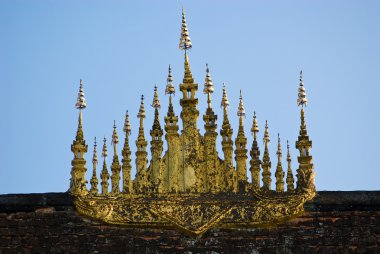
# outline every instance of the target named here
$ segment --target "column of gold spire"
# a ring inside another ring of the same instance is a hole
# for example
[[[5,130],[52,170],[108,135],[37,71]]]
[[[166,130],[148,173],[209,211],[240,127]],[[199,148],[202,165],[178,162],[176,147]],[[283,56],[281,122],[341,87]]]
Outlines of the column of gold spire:
[[[70,190],[69,190],[72,195],[83,195],[88,193],[86,186],[85,174],[87,170],[86,167],[86,162],[83,155],[87,152],[88,147],[85,142],[82,126],[82,110],[86,108],[86,101],[84,95],[83,83],[80,79],[80,86],[78,94],[77,101],[75,105],[76,108],[79,109],[78,126],[76,134],[76,137],[71,146],[71,150],[74,154],[74,158],[71,163],[72,164],[70,184]]]
[[[264,152],[262,163],[263,172],[262,175],[263,178],[262,179],[263,183],[262,190],[267,191],[269,191],[271,188],[271,171],[270,173],[271,164],[268,147],[270,140],[267,120],[266,122],[264,136],[263,140],[264,142],[265,147]]]
[[[301,121],[300,130],[298,138],[296,142],[296,148],[300,151],[300,156],[298,156],[299,167],[297,170],[297,191],[302,192],[315,192],[314,173],[314,167],[312,161],[312,157],[310,154],[310,150],[312,146],[312,142],[309,138],[307,132],[304,107],[307,105],[307,99],[302,77],[302,70],[300,73],[300,82],[298,92],[298,98],[297,103],[301,108]]]
[[[112,187],[111,192],[112,194],[116,194],[120,193],[120,186],[119,188],[120,180],[120,175],[121,167],[119,161],[117,149],[117,145],[119,142],[118,136],[116,128],[116,124],[114,120],[113,132],[112,139],[112,144],[114,148],[114,150],[113,161],[111,167],[112,174],[111,179]]]
[[[152,139],[150,143],[151,145],[151,156],[150,169],[149,167],[150,173],[150,182],[152,186],[154,192],[162,193],[164,189],[163,190],[162,174],[163,174],[161,166],[161,157],[163,149],[163,143],[162,139],[163,131],[160,124],[159,119],[159,110],[161,106],[158,96],[157,87],[156,85],[154,88],[154,96],[153,101],[151,106],[155,109],[155,114],[152,128],[150,132]]]
[[[282,161],[281,163],[282,157],[282,152],[281,145],[280,136],[278,133],[278,143],[277,156],[278,160],[275,174],[276,180],[276,191],[279,192],[284,192],[284,172],[282,166]]]
[[[233,154],[233,139],[232,141],[233,130],[231,127],[228,116],[227,109],[229,105],[226,88],[225,84],[223,82],[223,93],[222,97],[221,106],[223,109],[223,122],[222,127],[220,131],[220,135],[222,136],[222,148],[224,155],[224,163],[225,171],[223,172],[225,175],[225,191],[230,192],[236,192],[237,188],[237,177],[236,172],[233,166],[232,158]]]
[[[137,116],[140,120],[138,139],[136,141],[137,150],[136,155],[136,176],[134,184],[136,193],[144,193],[148,191],[149,187],[147,172],[147,154],[146,150],[147,142],[145,139],[143,121],[146,115],[144,104],[144,97],[142,94],[141,98],[141,102],[139,112]]]
[[[109,190],[108,189],[109,185],[108,181],[109,179],[109,175],[106,162],[106,159],[108,155],[107,147],[106,142],[106,138],[105,136],[103,142],[102,157],[104,158],[103,163],[103,168],[101,174],[101,192],[103,195],[107,195],[109,194]]]
[[[201,137],[197,125],[197,120],[199,116],[199,112],[197,109],[198,100],[195,96],[195,94],[198,89],[198,84],[195,83],[191,73],[187,50],[193,47],[192,46],[188,32],[184,11],[183,10],[182,19],[182,25],[180,43],[180,49],[185,50],[184,76],[182,85],[180,83],[180,89],[183,95],[183,96],[180,100],[180,104],[182,107],[181,115],[180,115],[183,122],[183,131],[181,137],[182,142],[181,145],[181,165],[179,175],[179,190],[183,192],[191,191],[190,192],[202,191],[204,184],[204,179],[202,175],[203,168],[201,164],[203,155],[201,149]]]
[[[164,119],[165,119],[165,129],[166,133],[165,138],[167,142],[168,147],[167,152],[168,163],[166,165],[165,173],[163,176],[164,189],[168,192],[173,192],[178,193],[179,189],[178,181],[179,175],[178,169],[179,165],[178,157],[179,137],[178,131],[179,127],[177,123],[178,121],[178,116],[175,115],[173,106],[172,101],[172,97],[175,93],[175,89],[174,87],[170,64],[169,66],[166,89],[165,90],[165,94],[169,94],[169,103],[167,115]]]
[[[287,140],[287,159],[288,165],[286,181],[287,185],[287,192],[292,193],[294,192],[294,180],[291,165],[291,159],[289,143]]]
[[[205,178],[203,189],[207,192],[217,193],[221,188],[221,184],[220,180],[221,176],[218,165],[217,156],[216,145],[217,131],[216,133],[217,123],[216,125],[217,118],[211,106],[211,95],[214,91],[214,86],[212,82],[208,64],[206,64],[206,74],[203,93],[207,95],[207,100],[208,106],[206,110],[206,114],[202,116],[205,123],[204,127],[206,131],[204,135],[204,155],[205,165],[207,170],[202,171],[205,173],[203,177]]]
[[[133,192],[131,177],[131,172],[132,168],[131,161],[130,155],[131,157],[131,152],[129,144],[129,137],[131,133],[131,126],[130,124],[128,110],[126,112],[125,122],[123,130],[125,134],[125,138],[124,145],[122,152],[123,159],[122,160],[123,183],[123,193],[129,194]]]
[[[94,139],[94,146],[92,162],[93,164],[93,172],[92,177],[90,181],[91,185],[90,193],[94,195],[98,194],[98,181],[96,169],[98,163],[97,150],[97,145],[96,136]]]
[[[240,96],[239,100],[240,100],[237,114],[239,117],[239,126],[237,138],[235,140],[236,149],[235,152],[236,167],[237,175],[237,179],[238,191],[241,192],[246,192],[247,190],[247,168],[246,161],[248,157],[247,156],[247,148],[246,150],[247,138],[245,137],[244,128],[244,121],[243,119],[245,115],[245,111],[243,103],[242,93],[240,89]]]
[[[250,167],[252,183],[252,191],[259,191],[260,189],[260,167],[261,163],[260,156],[260,151],[258,145],[257,138],[257,134],[259,131],[259,129],[256,116],[256,112],[254,112],[252,128],[251,129],[252,135],[253,133],[254,138],[252,146],[250,153],[251,158],[250,163]]]

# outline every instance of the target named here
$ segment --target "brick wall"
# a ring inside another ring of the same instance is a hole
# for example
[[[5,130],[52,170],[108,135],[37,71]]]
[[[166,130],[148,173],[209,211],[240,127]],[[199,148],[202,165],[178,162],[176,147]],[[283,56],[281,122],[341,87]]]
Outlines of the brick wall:
[[[65,193],[23,194],[0,195],[0,254],[11,253],[256,253],[367,253],[380,253],[380,191],[357,191],[355,192],[319,192],[316,198],[306,205],[306,211],[304,215],[274,227],[236,230],[212,230],[204,235],[201,239],[192,239],[172,230],[161,230],[131,229],[107,225],[84,218],[76,213],[73,208],[70,196]]]

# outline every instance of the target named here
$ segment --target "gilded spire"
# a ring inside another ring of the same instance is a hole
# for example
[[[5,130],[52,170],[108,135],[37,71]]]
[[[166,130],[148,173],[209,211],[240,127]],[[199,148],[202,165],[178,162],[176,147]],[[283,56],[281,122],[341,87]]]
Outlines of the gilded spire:
[[[225,172],[226,175],[225,180],[225,191],[229,191],[236,192],[237,188],[237,177],[236,172],[233,166],[232,158],[233,150],[233,139],[232,141],[233,130],[231,127],[228,117],[227,109],[229,105],[229,102],[227,96],[226,86],[223,82],[223,94],[221,103],[221,107],[223,107],[223,120],[222,129],[220,130],[220,134],[222,137],[222,149],[224,154]]]
[[[158,109],[162,106],[161,105],[158,97],[157,87],[155,84],[154,89],[154,94],[153,101],[151,105],[153,108]]]
[[[298,106],[306,107],[308,101],[306,95],[306,91],[304,87],[303,81],[302,70],[300,72],[300,81],[298,91],[298,97],[297,102]]]
[[[160,124],[159,118],[159,114],[160,102],[158,96],[157,89],[157,85],[154,88],[154,95],[153,102],[151,106],[155,109],[155,114],[152,128],[150,132],[152,139],[150,143],[151,145],[151,153],[152,157],[149,169],[150,171],[150,182],[153,188],[153,191],[160,193],[162,192],[162,178],[161,161],[161,157],[163,149],[163,144],[162,139],[163,131]]]
[[[258,145],[257,138],[257,134],[259,130],[258,124],[256,116],[256,112],[254,112],[253,121],[251,131],[254,137],[251,150],[250,152],[251,158],[250,163],[250,167],[252,183],[252,190],[257,192],[260,188],[260,167],[261,163],[260,156],[260,151]]]
[[[257,134],[259,131],[258,123],[257,120],[256,116],[256,112],[254,110],[253,122],[252,126],[251,131],[254,137],[254,140],[258,139],[257,138]]]
[[[241,192],[245,192],[247,189],[247,168],[246,170],[247,151],[246,146],[247,140],[245,136],[244,129],[244,123],[243,119],[245,115],[245,111],[243,101],[241,89],[240,91],[239,104],[237,114],[239,117],[239,126],[238,133],[237,137],[235,141],[236,148],[235,152],[235,156],[237,168],[238,191]]]
[[[119,185],[120,181],[120,172],[121,168],[118,157],[117,149],[117,145],[119,142],[118,136],[116,128],[116,124],[114,120],[112,142],[114,149],[113,161],[111,167],[112,174],[111,178],[112,186],[112,193],[114,194],[118,194],[120,191]]]
[[[126,134],[126,136],[129,136],[131,133],[131,127],[130,123],[128,109],[126,112],[125,122],[123,130]]]
[[[138,138],[136,142],[137,149],[136,156],[136,171],[135,186],[135,190],[138,194],[139,193],[147,191],[148,186],[147,177],[147,166],[146,168],[147,160],[147,154],[146,150],[147,142],[145,139],[144,130],[143,120],[146,116],[146,114],[144,104],[144,97],[142,94],[141,98],[141,102],[139,112],[137,116],[140,120],[140,124]]]
[[[238,117],[239,115],[240,119],[245,116],[245,111],[243,101],[242,95],[242,91],[240,89],[239,105],[237,115]]]
[[[102,157],[104,158],[103,163],[103,168],[101,174],[101,182],[102,194],[104,195],[108,195],[108,190],[109,182],[108,184],[109,176],[107,168],[106,159],[106,158],[108,155],[107,147],[106,142],[107,142],[106,137],[104,137],[103,142]]]
[[[80,79],[80,86],[77,101],[75,105],[76,108],[79,109],[78,125],[75,139],[71,146],[71,150],[74,155],[74,159],[72,160],[72,164],[70,184],[70,193],[73,195],[87,194],[86,182],[85,178],[86,168],[86,160],[84,159],[84,155],[87,151],[88,148],[85,142],[82,126],[82,109],[86,108],[86,102],[84,96],[83,82]]]
[[[96,169],[98,163],[97,150],[97,145],[96,136],[94,139],[94,140],[93,159],[92,157],[93,168],[93,172],[92,177],[90,181],[91,185],[90,193],[93,194],[98,194],[98,180],[97,176]]]
[[[97,149],[97,145],[96,136],[94,139],[94,147],[93,154],[92,163],[94,164],[98,164]]]
[[[131,127],[130,123],[128,110],[127,109],[125,118],[125,122],[123,130],[125,133],[125,137],[124,146],[122,152],[123,157],[122,161],[123,181],[123,193],[127,193],[127,194],[132,192],[131,170],[132,168],[130,154],[131,156],[131,152],[129,144],[129,137],[131,133]]]
[[[75,106],[76,108],[82,110],[80,109],[85,109],[86,107],[86,101],[84,95],[83,82],[81,78],[80,81],[80,86],[77,99]]]
[[[297,170],[297,191],[313,193],[315,192],[314,175],[314,168],[312,160],[312,156],[310,154],[310,150],[312,146],[312,142],[309,138],[307,131],[305,117],[305,112],[304,107],[307,103],[306,94],[302,78],[302,71],[301,71],[299,88],[298,91],[298,100],[297,102],[298,106],[301,106],[301,122],[299,134],[298,139],[296,142],[296,147],[299,151],[300,155],[298,158],[299,163],[299,167]]]
[[[146,116],[146,114],[144,104],[144,95],[141,95],[141,101],[139,111],[137,117],[141,119],[145,118]]]
[[[171,70],[171,66],[169,64],[168,72],[167,83],[165,91],[165,94],[169,94],[171,96],[173,94],[175,94],[175,88],[173,84],[173,79]]]
[[[105,162],[107,155],[108,157],[108,153],[106,143],[107,140],[105,136],[103,140],[104,144],[103,142],[102,156],[104,159]]]
[[[192,48],[192,44],[190,39],[186,21],[185,12],[183,7],[182,9],[182,20],[181,33],[179,47],[181,50],[185,50],[185,73],[183,81],[183,83],[194,83],[194,80],[191,73],[190,66],[188,58],[187,51],[188,50]]]
[[[78,127],[77,131],[76,140],[80,142],[84,140],[84,137],[82,127],[82,109],[85,109],[86,107],[86,101],[84,96],[84,92],[83,83],[82,79],[80,79],[80,86],[75,107],[80,110],[79,114],[78,123]]]
[[[223,83],[223,93],[222,97],[221,106],[222,107],[226,110],[227,109],[229,105],[229,101],[228,100],[226,88],[225,83]]]
[[[266,122],[264,136],[263,140],[265,145],[265,148],[262,162],[263,174],[262,172],[263,180],[263,184],[262,189],[265,191],[269,191],[271,188],[271,171],[270,173],[271,164],[268,147],[270,140],[267,120]]]
[[[117,150],[116,146],[119,142],[118,136],[116,128],[116,123],[114,119],[113,131],[112,140],[112,144],[114,147],[114,154],[117,154]]]
[[[211,93],[215,92],[214,91],[214,86],[212,82],[210,73],[208,64],[206,64],[206,75],[205,80],[203,93],[208,95],[207,101],[208,105],[208,108],[211,108]]]
[[[190,39],[188,30],[186,20],[185,11],[183,7],[182,10],[182,22],[180,40],[179,45],[179,49],[187,51],[185,50],[187,50],[192,48],[192,44]]]
[[[281,145],[280,136],[278,133],[278,142],[277,157],[278,159],[277,166],[275,174],[276,180],[276,191],[279,192],[284,192],[284,179],[283,181],[284,176],[284,172],[282,166],[282,161],[281,163],[282,157],[282,152]]]
[[[291,166],[291,160],[290,149],[288,139],[287,141],[287,160],[288,164],[287,175],[286,181],[287,185],[287,192],[291,193],[294,192],[294,179]]]

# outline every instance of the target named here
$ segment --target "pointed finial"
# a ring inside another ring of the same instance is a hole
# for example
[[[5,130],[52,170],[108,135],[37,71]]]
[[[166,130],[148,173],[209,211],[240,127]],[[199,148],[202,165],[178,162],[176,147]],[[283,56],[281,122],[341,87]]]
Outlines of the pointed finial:
[[[168,72],[167,83],[165,91],[165,94],[175,94],[175,88],[173,84],[173,80],[171,71],[171,67],[169,64]]]
[[[206,74],[204,86],[204,91],[203,89],[204,94],[206,94],[213,93],[214,91],[214,86],[212,82],[210,73],[208,64],[206,64]]]
[[[94,139],[94,147],[93,154],[92,163],[94,164],[98,164],[97,149],[97,145],[96,136]]]
[[[266,119],[265,129],[264,136],[263,140],[265,144],[269,143],[270,142],[270,138],[268,128],[268,123]]]
[[[245,111],[243,102],[242,91],[240,90],[239,104],[238,109],[237,116],[241,117],[245,116]]]
[[[116,123],[114,119],[113,131],[112,140],[112,144],[115,145],[119,143],[118,136],[116,128]]]
[[[300,72],[300,81],[298,91],[298,97],[297,102],[298,106],[306,107],[308,102],[306,95],[306,93],[303,82],[302,69]]]
[[[281,144],[280,135],[278,132],[278,149],[276,154],[277,154],[279,158],[282,156],[282,151]]]
[[[141,102],[139,111],[137,117],[140,118],[145,118],[146,114],[144,104],[144,95],[142,95],[141,98]]]
[[[86,107],[86,101],[84,95],[83,82],[81,78],[80,81],[80,86],[77,99],[75,106],[76,108],[82,110],[80,109],[85,109]]]
[[[290,148],[288,140],[287,141],[287,161],[290,162],[291,162]]]
[[[126,134],[126,135],[130,135],[131,133],[131,127],[130,123],[128,109],[126,112],[125,122],[123,130]]]
[[[160,102],[158,96],[157,87],[155,84],[154,89],[154,94],[153,101],[151,105],[153,108],[158,109],[161,107]]]
[[[180,38],[179,49],[187,51],[185,50],[187,50],[192,48],[192,44],[189,35],[186,20],[185,12],[183,6],[182,8],[182,19],[181,34]]]
[[[256,116],[256,112],[254,110],[253,122],[251,130],[252,134],[254,134],[255,138],[256,137],[256,133],[260,132],[259,131],[258,123],[257,120]]]
[[[226,109],[228,108],[229,104],[228,98],[227,95],[226,86],[224,82],[223,84],[223,93],[222,97],[221,106],[222,107]]]
[[[102,152],[102,156],[104,159],[108,156],[107,149],[107,145],[106,144],[107,140],[105,136],[104,135],[103,143],[104,141]]]

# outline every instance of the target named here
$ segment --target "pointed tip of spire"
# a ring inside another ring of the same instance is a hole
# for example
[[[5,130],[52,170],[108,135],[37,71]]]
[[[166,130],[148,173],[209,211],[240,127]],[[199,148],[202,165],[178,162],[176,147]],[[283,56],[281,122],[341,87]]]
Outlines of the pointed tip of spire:
[[[153,101],[151,105],[153,108],[158,109],[162,106],[161,105],[158,97],[158,91],[157,86],[155,83],[154,90],[154,94]]]
[[[306,95],[306,91],[303,83],[303,79],[302,70],[300,72],[300,81],[298,91],[298,97],[297,102],[298,106],[305,107],[307,106],[308,100]]]
[[[131,133],[131,127],[129,118],[129,114],[128,110],[126,110],[126,114],[124,126],[123,131],[127,134],[125,135],[130,135]]]
[[[210,94],[214,92],[214,85],[213,85],[210,73],[208,64],[206,64],[206,74],[204,86],[204,91],[203,89],[204,94]]]
[[[224,82],[223,83],[223,91],[222,89],[223,93],[222,96],[221,107],[224,107],[222,108],[227,109],[229,105],[229,103],[227,95],[226,86]]]
[[[254,110],[253,121],[252,127],[251,129],[252,134],[253,132],[255,139],[256,137],[255,133],[259,132],[258,122],[257,121],[256,113]]]
[[[240,117],[244,117],[245,115],[245,110],[243,101],[242,92],[240,89],[239,103],[237,115]]]
[[[141,95],[141,100],[140,107],[137,117],[140,118],[145,118],[146,114],[144,104],[144,95]]]
[[[77,99],[75,106],[77,109],[81,110],[86,108],[86,100],[84,94],[83,82],[81,78],[80,80],[80,85],[78,94]]]
[[[97,143],[96,136],[94,138],[94,147],[96,148],[97,147]]]
[[[182,20],[181,33],[179,47],[181,50],[185,50],[185,51],[192,48],[192,46],[191,39],[190,39],[187,26],[186,21],[185,11],[183,7],[182,10]]]
[[[269,143],[270,142],[270,138],[268,128],[268,122],[266,119],[265,129],[264,136],[263,140],[265,144]]]
[[[107,140],[105,135],[103,140],[104,144],[103,142],[102,157],[105,158],[106,158],[108,154],[107,151],[107,145],[106,144]]]
[[[173,84],[173,79],[171,69],[171,65],[169,64],[168,72],[167,83],[165,91],[165,95],[167,94],[172,95],[170,94],[175,94],[175,88]]]

